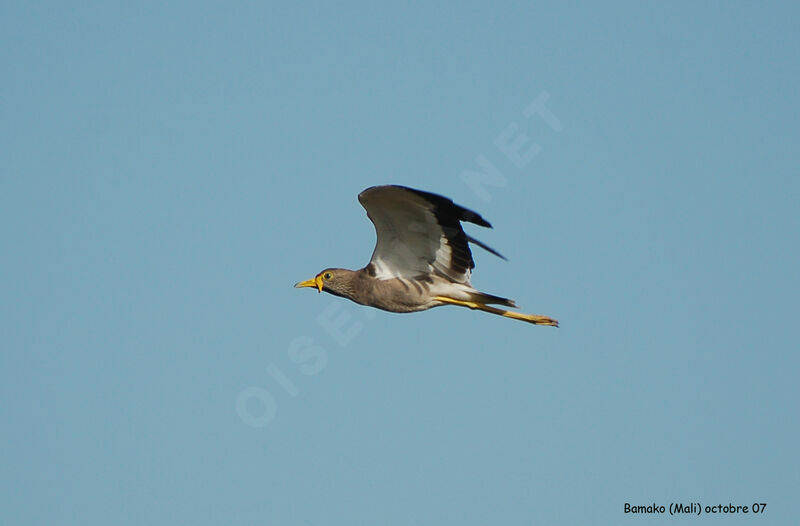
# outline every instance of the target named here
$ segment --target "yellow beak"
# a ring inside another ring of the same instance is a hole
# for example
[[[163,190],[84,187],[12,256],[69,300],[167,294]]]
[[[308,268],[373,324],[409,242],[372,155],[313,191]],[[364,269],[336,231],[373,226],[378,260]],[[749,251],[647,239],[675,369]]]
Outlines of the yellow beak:
[[[323,282],[322,277],[319,275],[315,277],[315,278],[300,282],[294,285],[295,288],[309,287],[313,288],[316,287],[321,294],[323,287]]]

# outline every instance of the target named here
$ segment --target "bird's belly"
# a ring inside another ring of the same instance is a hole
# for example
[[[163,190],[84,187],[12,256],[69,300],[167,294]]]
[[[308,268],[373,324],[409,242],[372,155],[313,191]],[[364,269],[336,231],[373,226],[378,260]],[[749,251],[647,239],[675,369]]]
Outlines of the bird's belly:
[[[426,310],[436,305],[437,304],[429,301],[411,301],[410,298],[394,298],[396,299],[382,300],[378,300],[368,303],[368,305],[386,311],[398,313],[405,313],[416,312]]]
[[[400,278],[394,278],[387,280],[380,280],[367,298],[364,304],[390,312],[405,313],[426,310],[439,304],[437,301],[433,300],[430,289],[426,283],[422,283],[415,280]]]

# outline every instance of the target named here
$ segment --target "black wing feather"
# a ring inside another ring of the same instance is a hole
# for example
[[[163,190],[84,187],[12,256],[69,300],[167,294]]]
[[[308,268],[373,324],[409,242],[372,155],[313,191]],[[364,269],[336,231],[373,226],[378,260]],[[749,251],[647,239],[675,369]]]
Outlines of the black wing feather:
[[[502,254],[480,241],[468,235],[464,232],[460,222],[464,221],[488,228],[494,227],[478,213],[456,204],[450,199],[441,195],[397,185],[392,185],[418,195],[433,205],[433,213],[442,227],[452,252],[451,262],[454,268],[461,272],[475,268],[475,264],[468,243],[470,242],[505,260],[508,260]]]

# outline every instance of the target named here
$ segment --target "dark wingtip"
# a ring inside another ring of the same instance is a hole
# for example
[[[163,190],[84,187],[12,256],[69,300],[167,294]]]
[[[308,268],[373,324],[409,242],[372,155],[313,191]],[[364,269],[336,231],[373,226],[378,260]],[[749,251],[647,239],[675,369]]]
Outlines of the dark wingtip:
[[[473,211],[455,203],[449,198],[439,194],[434,193],[411,188],[399,185],[389,185],[391,186],[405,190],[415,194],[425,199],[433,205],[440,208],[444,212],[455,215],[461,221],[466,221],[483,227],[492,228],[492,225],[477,213]]]
[[[460,218],[463,221],[467,221],[480,226],[489,228],[493,228],[493,226],[481,216],[475,212],[465,208],[461,207],[458,205],[453,205],[460,208],[461,215]]]
[[[508,259],[504,256],[494,249],[485,244],[478,240],[468,235],[466,235],[467,240],[472,243],[481,247],[482,248],[508,262]]]

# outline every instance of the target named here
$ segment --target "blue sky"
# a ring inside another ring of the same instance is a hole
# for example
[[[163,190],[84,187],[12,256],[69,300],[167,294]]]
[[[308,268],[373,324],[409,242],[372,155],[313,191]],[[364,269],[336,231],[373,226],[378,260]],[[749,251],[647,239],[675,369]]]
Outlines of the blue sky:
[[[648,5],[636,2],[603,5],[442,3],[399,6],[201,2],[65,5],[43,2],[0,6],[0,150],[0,263],[0,521],[4,524],[656,524],[677,518],[624,515],[623,503],[769,504],[763,516],[728,516],[725,524],[788,524],[800,487],[796,326],[800,219],[797,157],[800,65],[797,5],[792,2]],[[554,316],[563,326],[555,330],[452,307],[407,316],[385,313],[291,286],[328,266],[362,267],[372,252],[375,233],[355,197],[363,188],[388,182],[441,193],[487,217],[495,230],[468,227],[468,232],[508,256],[508,263],[476,248],[475,287],[517,300],[523,311]],[[497,145],[518,140],[518,159]],[[537,99],[549,113],[525,113]]]

